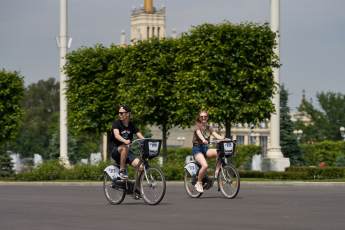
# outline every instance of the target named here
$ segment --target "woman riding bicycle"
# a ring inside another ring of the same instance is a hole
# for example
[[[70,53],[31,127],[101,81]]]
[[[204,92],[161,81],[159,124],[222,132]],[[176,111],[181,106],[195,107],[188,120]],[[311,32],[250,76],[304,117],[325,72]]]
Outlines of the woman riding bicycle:
[[[126,170],[126,163],[131,164],[134,168],[139,164],[139,158],[135,158],[132,152],[129,150],[128,145],[132,142],[134,133],[139,139],[143,139],[144,137],[139,130],[130,120],[130,116],[131,110],[127,105],[120,105],[119,112],[118,110],[119,119],[113,122],[112,126],[112,130],[111,141],[113,146],[111,154],[112,158],[120,165],[120,173],[119,175],[121,179],[126,179],[128,178]]]
[[[195,187],[196,191],[202,194],[203,190],[202,180],[207,172],[208,165],[206,159],[207,158],[213,158],[217,157],[217,149],[209,149],[208,146],[210,139],[211,135],[218,139],[223,139],[223,137],[216,133],[213,129],[208,123],[208,112],[203,110],[202,109],[197,117],[193,137],[193,144],[192,153],[196,161],[199,163],[201,167],[199,171],[197,184],[196,182]],[[215,173],[217,174],[221,165],[218,162]]]

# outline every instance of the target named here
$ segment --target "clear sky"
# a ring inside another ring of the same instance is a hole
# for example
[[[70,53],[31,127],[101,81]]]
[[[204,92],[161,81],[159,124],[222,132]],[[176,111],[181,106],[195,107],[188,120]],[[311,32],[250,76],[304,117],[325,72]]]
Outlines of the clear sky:
[[[315,98],[316,92],[327,91],[345,93],[345,0],[281,0],[281,66],[280,79],[289,91],[289,105],[293,111],[300,103],[303,88],[305,89],[307,98]],[[56,43],[56,38],[59,33],[59,0],[0,0],[0,68],[19,71],[25,78],[26,85],[51,77],[58,79],[59,53]],[[68,0],[69,26],[69,35],[73,38],[71,50],[84,46],[92,46],[97,43],[101,43],[107,46],[113,43],[119,43],[121,30],[124,30],[129,38],[130,24],[130,13],[133,7],[138,7],[143,4],[143,0]],[[163,5],[167,8],[167,35],[170,36],[173,29],[180,33],[188,30],[191,26],[206,23],[217,23],[226,20],[236,23],[243,22],[255,22],[259,23],[270,22],[270,0],[154,0],[154,5],[159,7]]]

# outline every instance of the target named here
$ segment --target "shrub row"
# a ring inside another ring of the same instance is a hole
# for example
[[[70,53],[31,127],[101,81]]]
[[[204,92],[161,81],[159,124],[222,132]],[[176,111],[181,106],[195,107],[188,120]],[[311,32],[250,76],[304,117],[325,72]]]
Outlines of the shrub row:
[[[15,176],[14,180],[27,181],[37,181],[60,180],[85,180],[98,181],[102,179],[103,169],[111,162],[101,163],[95,166],[89,165],[77,165],[71,169],[65,169],[56,161],[50,161],[33,170],[30,172],[22,173]],[[345,179],[345,167],[328,167],[324,168],[310,167],[289,167],[286,172],[270,172],[248,171],[240,171],[241,178],[257,178],[266,179],[289,180],[311,180],[334,179]],[[170,162],[163,167],[164,174],[167,180],[183,180],[184,171],[183,168],[183,163],[179,162]],[[130,175],[133,176],[133,170],[130,170]]]
[[[301,149],[303,154],[302,156],[305,163],[305,165],[319,165],[320,162],[324,162],[329,166],[333,166],[344,167],[345,165],[345,142],[343,141],[325,141],[321,142],[312,144],[303,144],[301,145]]]
[[[58,161],[48,161],[43,164],[29,172],[22,173],[15,175],[15,180],[30,181],[36,181],[59,180],[101,180],[103,171],[107,164],[105,161],[97,165],[76,165],[70,169],[66,169],[60,165]]]

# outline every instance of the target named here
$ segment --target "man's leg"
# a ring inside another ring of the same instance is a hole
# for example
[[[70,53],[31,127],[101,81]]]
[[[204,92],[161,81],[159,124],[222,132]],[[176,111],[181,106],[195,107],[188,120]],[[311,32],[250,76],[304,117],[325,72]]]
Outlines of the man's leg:
[[[128,147],[124,146],[120,146],[118,150],[120,154],[120,178],[123,179],[127,179],[128,177],[126,171],[126,163],[128,152]]]

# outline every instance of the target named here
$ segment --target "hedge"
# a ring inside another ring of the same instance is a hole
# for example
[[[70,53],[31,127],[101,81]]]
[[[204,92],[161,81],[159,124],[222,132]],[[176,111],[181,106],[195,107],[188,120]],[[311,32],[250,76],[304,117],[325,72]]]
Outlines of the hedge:
[[[345,166],[345,142],[343,141],[324,141],[322,142],[310,144],[301,144],[302,155],[304,162],[305,160],[305,165],[311,165],[318,166],[320,162],[324,162],[329,166]]]
[[[310,145],[303,145],[302,149],[304,157],[309,164],[319,165],[319,162],[326,162],[327,166],[323,168],[317,167],[290,167],[284,172],[263,172],[249,171],[252,155],[260,153],[260,147],[252,145],[243,146],[245,145],[238,146],[236,156],[231,158],[231,162],[240,170],[240,176],[243,178],[260,178],[286,180],[311,180],[334,179],[345,179],[345,167],[332,167],[337,165],[344,166],[340,164],[345,161],[345,157],[344,153],[345,143],[341,142],[334,142],[326,141],[321,143]],[[30,172],[22,173],[15,175],[13,179],[17,180],[32,181],[61,180],[101,180],[104,168],[112,162],[103,162],[98,165],[76,165],[71,169],[65,169],[60,165],[58,161],[48,161]],[[185,157],[191,154],[191,148],[170,148],[168,151],[168,158],[162,169],[167,180],[183,180]],[[214,169],[215,160],[208,160],[209,167]],[[157,158],[150,161],[150,165],[158,165],[158,160]],[[134,172],[130,166],[129,175],[133,176]]]

